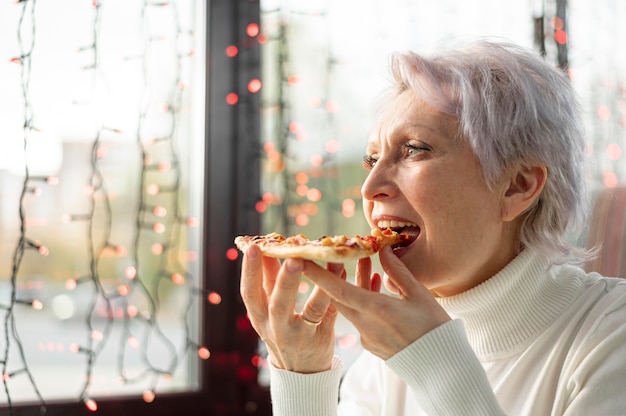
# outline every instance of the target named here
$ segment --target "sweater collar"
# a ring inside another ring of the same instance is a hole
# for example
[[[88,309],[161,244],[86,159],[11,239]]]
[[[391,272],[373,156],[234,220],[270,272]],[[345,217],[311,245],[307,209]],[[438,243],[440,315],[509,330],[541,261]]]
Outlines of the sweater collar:
[[[562,277],[563,273],[559,273],[558,269],[572,266],[554,266],[550,268],[549,263],[540,256],[528,250],[524,250],[502,270],[491,278],[476,287],[454,296],[438,299],[438,301],[453,318],[459,318],[464,322],[469,342],[480,359],[493,359],[516,352],[526,346],[555,320],[577,295],[581,279],[571,278],[571,272],[566,279]]]

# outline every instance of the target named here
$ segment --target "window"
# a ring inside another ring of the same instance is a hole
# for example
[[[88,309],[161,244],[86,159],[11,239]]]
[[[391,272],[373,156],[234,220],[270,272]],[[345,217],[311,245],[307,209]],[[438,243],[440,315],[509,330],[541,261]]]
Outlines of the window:
[[[258,78],[258,40],[245,29],[258,21],[258,3],[251,1],[214,1],[190,0],[139,2],[112,0],[41,2],[26,0],[0,5],[0,90],[0,129],[3,139],[0,145],[0,333],[0,366],[4,388],[0,389],[0,408],[25,414],[80,414],[90,411],[102,414],[145,412],[152,414],[258,414],[267,408],[267,393],[256,384],[256,336],[248,324],[238,294],[237,253],[232,251],[232,240],[240,228],[253,229],[259,224],[256,213],[241,214],[257,195],[258,184],[250,179],[258,144],[257,96],[246,89],[242,80]]]
[[[548,60],[561,67],[567,65],[571,79],[580,94],[589,131],[589,183],[593,195],[602,188],[623,185],[626,180],[624,157],[626,127],[625,82],[623,75],[626,61],[619,48],[625,38],[621,25],[626,9],[612,1],[589,2],[580,0],[560,1],[502,2],[486,0],[454,1],[341,1],[262,0],[263,55],[262,162],[262,198],[257,204],[264,232],[301,233],[314,238],[324,235],[370,233],[361,211],[360,186],[366,173],[359,167],[371,126],[373,103],[389,84],[388,55],[395,50],[435,51],[440,44],[484,36],[506,38],[526,47],[544,51]],[[339,317],[336,351],[349,363],[359,351],[358,334]],[[302,284],[302,301],[308,296],[311,286],[305,279]],[[347,267],[349,277],[355,266],[350,263]],[[262,382],[267,383],[267,373],[261,372]]]

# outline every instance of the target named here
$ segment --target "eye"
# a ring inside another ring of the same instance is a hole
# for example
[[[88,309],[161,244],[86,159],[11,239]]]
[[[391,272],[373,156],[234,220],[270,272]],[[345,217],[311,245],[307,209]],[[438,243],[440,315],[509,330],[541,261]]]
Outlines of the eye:
[[[402,147],[402,153],[403,157],[409,159],[421,156],[425,152],[432,150],[429,146],[422,144],[416,145],[409,143],[405,143]]]
[[[376,156],[372,155],[367,155],[363,157],[362,164],[363,166],[366,170],[370,170],[374,168],[378,160]]]

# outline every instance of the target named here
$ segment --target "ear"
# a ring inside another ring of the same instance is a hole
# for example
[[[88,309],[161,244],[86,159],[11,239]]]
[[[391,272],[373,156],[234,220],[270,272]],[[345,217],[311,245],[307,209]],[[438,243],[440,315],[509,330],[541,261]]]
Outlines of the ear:
[[[502,208],[501,212],[502,220],[506,222],[512,221],[529,208],[537,199],[541,193],[545,185],[547,178],[547,168],[544,166],[520,166],[510,173],[508,182],[505,186],[505,192],[502,201]]]

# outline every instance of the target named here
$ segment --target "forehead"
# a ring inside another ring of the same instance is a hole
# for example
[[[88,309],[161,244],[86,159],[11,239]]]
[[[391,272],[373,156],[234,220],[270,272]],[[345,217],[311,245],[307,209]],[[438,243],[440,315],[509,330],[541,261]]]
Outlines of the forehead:
[[[453,142],[458,135],[459,124],[457,118],[436,109],[417,96],[413,91],[406,90],[391,100],[384,108],[377,124],[370,135],[367,147],[377,149],[386,141],[408,137],[427,140],[445,140]]]

